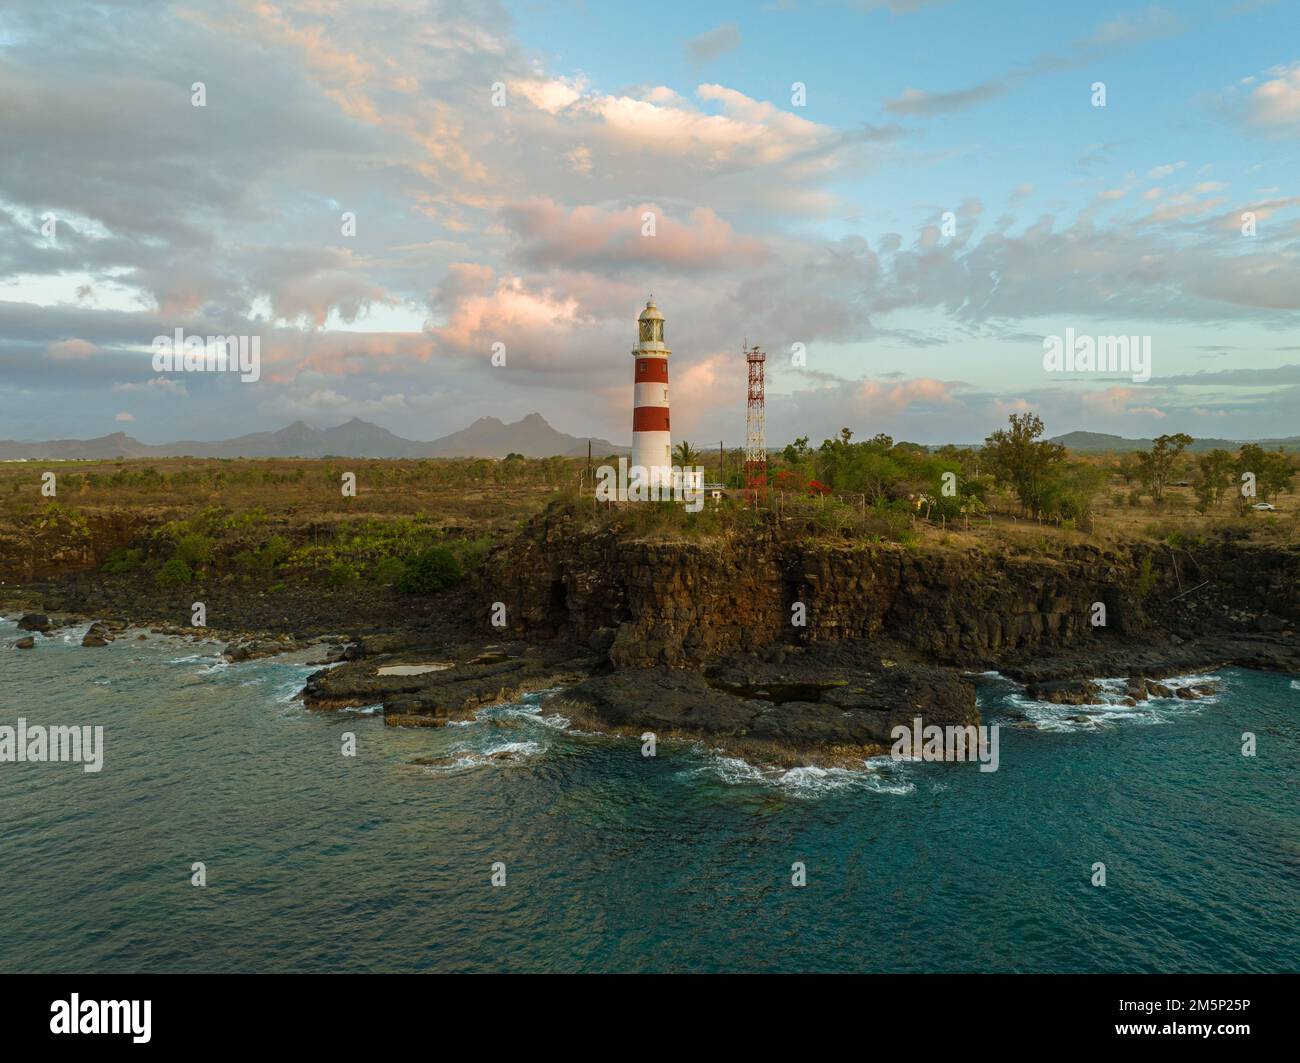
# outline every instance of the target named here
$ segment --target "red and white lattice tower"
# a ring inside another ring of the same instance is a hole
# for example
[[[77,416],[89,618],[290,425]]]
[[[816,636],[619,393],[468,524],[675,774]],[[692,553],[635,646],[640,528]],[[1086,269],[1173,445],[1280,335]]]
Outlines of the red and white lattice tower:
[[[668,391],[668,358],[672,351],[664,343],[664,318],[651,297],[639,317],[639,343],[632,353],[635,360],[633,430],[631,466],[645,469],[647,478],[662,478],[662,482],[671,482],[670,470],[672,465]]]
[[[767,456],[765,441],[765,412],[764,379],[765,353],[756,345],[745,349],[748,373],[746,440],[744,474],[745,498],[757,501],[766,496],[767,478],[766,474]]]

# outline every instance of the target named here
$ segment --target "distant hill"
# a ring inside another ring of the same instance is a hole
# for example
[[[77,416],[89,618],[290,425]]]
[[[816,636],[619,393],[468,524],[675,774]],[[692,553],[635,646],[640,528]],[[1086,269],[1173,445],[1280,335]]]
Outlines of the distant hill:
[[[1132,439],[1110,434],[1081,431],[1077,431],[1054,437],[1050,441],[1062,444],[1072,451],[1083,453],[1111,451],[1120,452],[1151,449],[1153,439]],[[1205,452],[1216,449],[1234,451],[1244,442],[1253,442],[1268,449],[1300,450],[1300,435],[1277,439],[1245,440],[1232,440],[1220,438],[1199,438],[1187,449],[1192,452]]]
[[[465,429],[428,442],[407,440],[379,426],[357,418],[332,428],[316,429],[299,420],[277,431],[254,433],[219,441],[181,441],[157,445],[144,444],[122,432],[87,440],[55,440],[40,442],[0,440],[0,460],[45,459],[61,460],[191,456],[221,458],[295,457],[318,458],[327,456],[389,458],[466,457],[502,458],[513,452],[529,457],[586,456],[589,437],[574,437],[554,429],[541,415],[533,413],[511,424],[492,417],[481,418]],[[629,453],[629,449],[595,437],[590,439],[593,455],[602,457]]]
[[[481,418],[466,428],[433,441],[428,446],[435,448],[434,455],[442,457],[463,456],[503,457],[512,452],[531,457],[542,457],[555,455],[586,456],[588,439],[570,436],[555,429],[539,414],[533,413],[512,424],[506,424],[494,417]],[[601,457],[617,453],[630,453],[630,448],[618,447],[607,440],[592,438],[592,454]]]

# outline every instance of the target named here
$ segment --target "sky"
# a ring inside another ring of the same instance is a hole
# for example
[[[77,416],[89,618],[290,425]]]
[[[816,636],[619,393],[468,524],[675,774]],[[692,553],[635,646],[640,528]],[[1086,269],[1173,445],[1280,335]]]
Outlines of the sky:
[[[223,438],[302,421],[324,428],[359,416],[412,439],[436,439],[487,415],[509,421],[537,411],[561,431],[629,442],[636,316],[651,294],[667,320],[674,440],[742,445],[745,420],[745,341],[767,350],[767,442],[882,432],[921,443],[978,442],[1018,411],[1039,413],[1051,435],[1082,429],[1142,438],[1172,432],[1239,439],[1300,435],[1300,9],[1298,0],[1212,0],[1161,5],[957,0],[790,0],[756,3],[374,0],[6,0],[0,11],[0,439],[88,438],[122,430],[145,442]],[[155,370],[152,342],[175,333],[259,337],[261,377]],[[1123,336],[1150,353],[1149,372],[1046,365],[1046,343]]]

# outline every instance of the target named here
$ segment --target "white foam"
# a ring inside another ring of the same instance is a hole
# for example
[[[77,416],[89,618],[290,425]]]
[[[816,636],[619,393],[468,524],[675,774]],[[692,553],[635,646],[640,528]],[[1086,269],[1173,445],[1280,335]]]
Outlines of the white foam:
[[[1031,699],[1024,692],[1006,695],[1005,702],[1021,712],[1027,721],[1040,730],[1057,733],[1095,731],[1119,724],[1154,725],[1171,722],[1179,717],[1196,714],[1205,706],[1217,703],[1218,693],[1207,693],[1195,699],[1182,699],[1173,694],[1167,697],[1149,696],[1131,706],[1124,704],[1127,697],[1127,679],[1123,677],[1108,677],[1095,680],[1101,701],[1082,705],[1059,704]],[[1172,691],[1182,687],[1200,687],[1209,682],[1217,684],[1222,690],[1223,681],[1217,674],[1197,673],[1158,680]]]
[[[516,762],[533,757],[543,752],[542,744],[532,741],[513,741],[477,750],[463,746],[449,754],[452,758],[448,764],[424,765],[426,774],[444,774],[497,764]]]
[[[727,785],[758,785],[775,787],[793,796],[817,797],[844,789],[861,789],[873,792],[900,795],[912,793],[916,787],[905,779],[898,765],[888,757],[874,757],[863,761],[863,768],[857,769],[836,767],[826,768],[810,765],[791,768],[759,767],[739,758],[716,751],[708,752],[701,750],[707,758],[705,764],[682,773],[688,776],[711,775]]]

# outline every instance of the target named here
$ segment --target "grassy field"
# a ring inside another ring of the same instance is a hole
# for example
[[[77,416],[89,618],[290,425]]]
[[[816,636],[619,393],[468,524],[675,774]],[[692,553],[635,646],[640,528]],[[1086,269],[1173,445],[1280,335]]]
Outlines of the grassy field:
[[[362,578],[398,579],[393,564],[377,571],[383,560],[405,558],[442,543],[468,562],[545,505],[555,492],[576,485],[580,464],[563,458],[538,461],[257,460],[168,459],[88,462],[33,462],[0,464],[0,580],[30,580],[77,570],[107,569],[115,575],[180,557],[192,569],[260,579],[322,576],[337,583]],[[54,495],[42,494],[47,474],[53,474]],[[355,493],[345,493],[349,474],[354,477]]]
[[[591,527],[607,526],[631,537],[704,538],[752,535],[764,527],[791,536],[830,536],[850,540],[1052,553],[1065,544],[1089,542],[1101,545],[1128,539],[1198,539],[1218,534],[1276,542],[1300,542],[1299,508],[1288,495],[1274,500],[1277,512],[1239,514],[1231,499],[1202,514],[1191,487],[1170,487],[1159,504],[1124,480],[1114,455],[1087,456],[1086,461],[1104,471],[1107,483],[1095,498],[1087,531],[1064,521],[1026,519],[1012,496],[991,486],[977,515],[928,519],[903,497],[872,505],[861,495],[809,496],[805,493],[772,491],[758,508],[737,493],[692,515],[673,503],[602,506],[584,486],[585,458],[405,460],[189,459],[0,463],[0,579],[10,584],[82,572],[119,576],[148,574],[162,585],[210,579],[272,587],[311,580],[340,588],[363,581],[385,587],[399,586],[413,560],[430,551],[446,551],[456,560],[447,580],[474,569],[489,549],[554,501]],[[728,454],[725,475],[715,453],[704,456],[707,481],[735,475],[738,456]],[[355,494],[344,492],[350,476],[355,478]],[[54,494],[42,493],[53,473]]]

